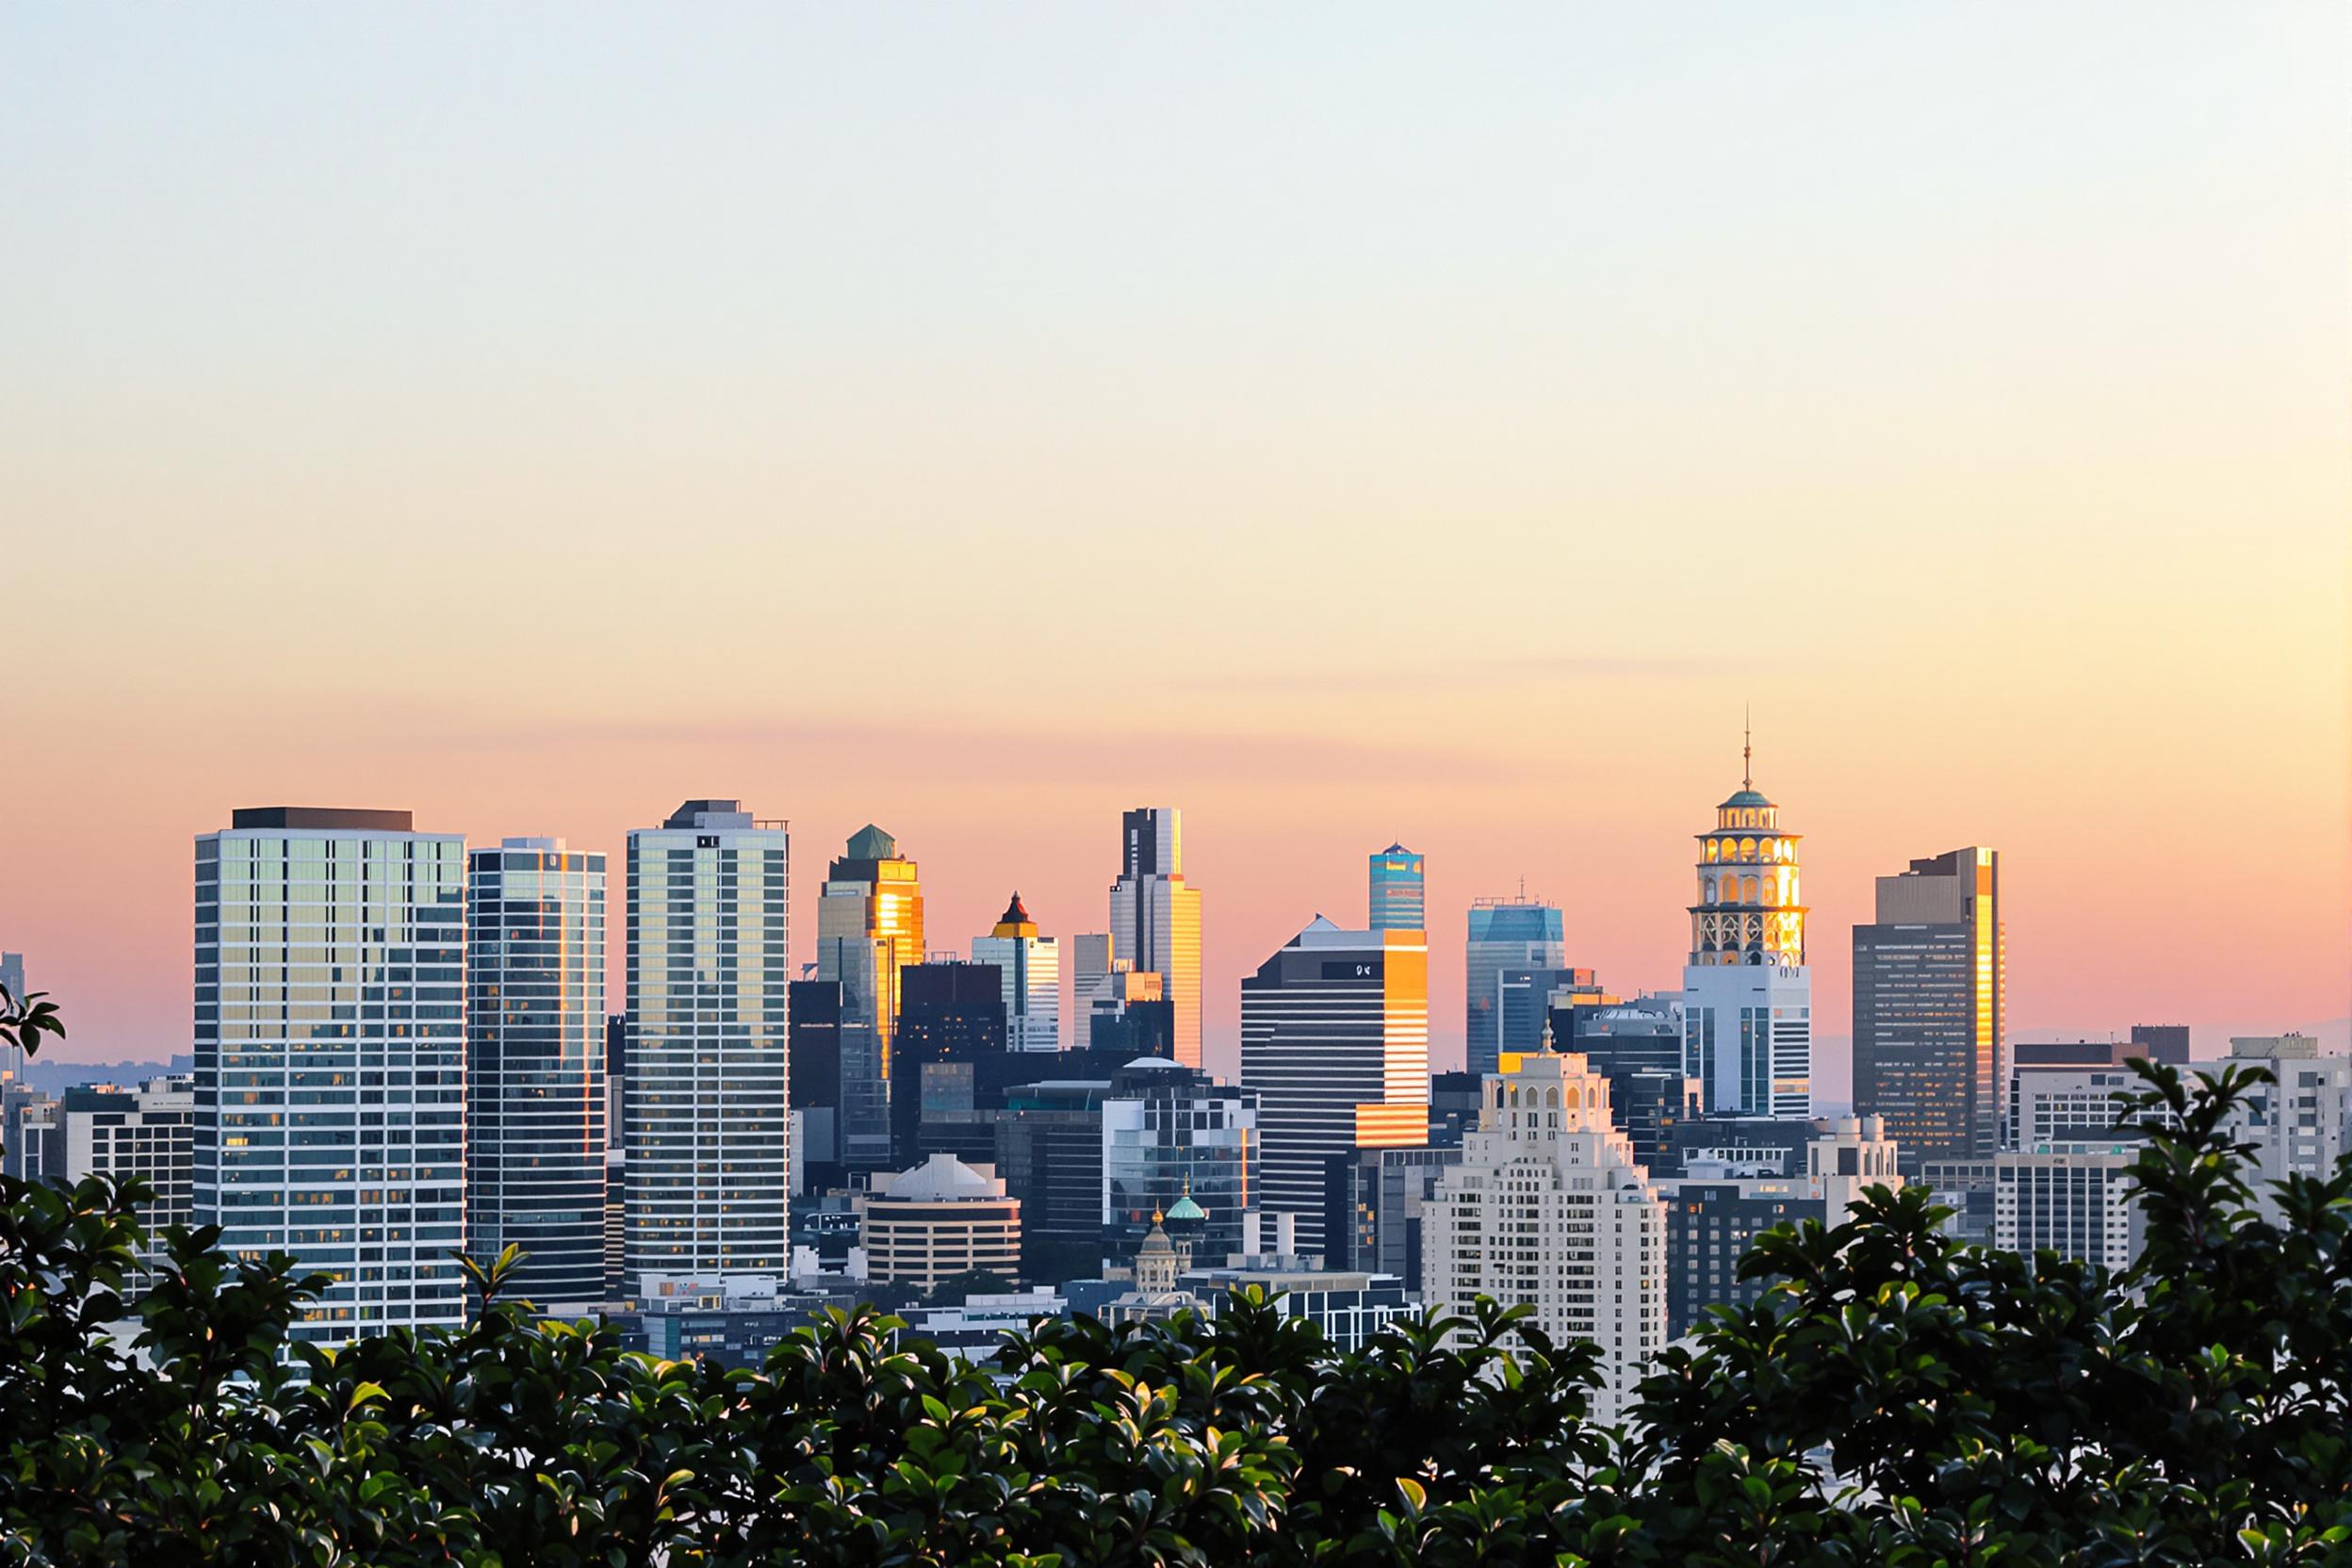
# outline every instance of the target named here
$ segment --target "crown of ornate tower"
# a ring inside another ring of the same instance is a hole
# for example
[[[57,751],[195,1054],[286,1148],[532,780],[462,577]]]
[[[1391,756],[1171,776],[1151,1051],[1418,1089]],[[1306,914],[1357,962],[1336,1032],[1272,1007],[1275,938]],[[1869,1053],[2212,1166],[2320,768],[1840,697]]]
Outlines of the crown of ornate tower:
[[[1777,806],[1754,786],[1752,723],[1743,723],[1742,786],[1718,806],[1716,827],[1697,836],[1700,853],[1696,868],[1697,902],[1689,907],[1691,921],[1690,965],[1804,965],[1805,906],[1802,904],[1798,845],[1802,836],[1780,829]]]

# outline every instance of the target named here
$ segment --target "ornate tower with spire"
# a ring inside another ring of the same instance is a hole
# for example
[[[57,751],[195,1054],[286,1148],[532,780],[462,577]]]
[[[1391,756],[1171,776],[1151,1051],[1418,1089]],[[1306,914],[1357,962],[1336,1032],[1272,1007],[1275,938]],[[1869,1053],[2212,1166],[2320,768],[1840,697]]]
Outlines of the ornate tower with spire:
[[[1754,787],[1751,736],[1743,745],[1743,776],[1740,788],[1717,807],[1715,828],[1697,836],[1696,903],[1689,910],[1691,922],[1690,965],[1805,965],[1806,908],[1801,901],[1798,835],[1780,829],[1777,806]]]
[[[1691,938],[1685,972],[1685,1072],[1704,1081],[1707,1111],[1800,1118],[1810,1114],[1810,991],[1797,836],[1780,827],[1776,804],[1754,787],[1752,730],[1743,734],[1741,787],[1717,807],[1715,827],[1697,836],[1696,896],[1690,909]]]

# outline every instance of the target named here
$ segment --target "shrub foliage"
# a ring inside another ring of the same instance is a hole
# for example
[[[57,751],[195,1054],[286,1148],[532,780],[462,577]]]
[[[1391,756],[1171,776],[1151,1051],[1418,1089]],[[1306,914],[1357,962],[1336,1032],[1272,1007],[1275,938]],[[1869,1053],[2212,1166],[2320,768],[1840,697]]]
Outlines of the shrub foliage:
[[[0,1561],[138,1564],[982,1565],[1627,1564],[1711,1565],[2333,1562],[2352,1560],[2345,1394],[2352,1355],[2346,1220],[2352,1176],[2286,1182],[2263,1218],[2226,1118],[2249,1079],[2142,1070],[2180,1124],[2152,1137],[2137,1164],[2148,1245],[2130,1272],[1955,1244],[1923,1193],[1873,1191],[1842,1224],[1772,1232],[1742,1264],[1771,1289],[1666,1354],[1625,1430],[1588,1419],[1593,1352],[1548,1341],[1515,1311],[1483,1305],[1473,1322],[1423,1317],[1348,1355],[1252,1294],[1218,1316],[1113,1331],[1089,1319],[1041,1323],[979,1367],[898,1338],[898,1321],[869,1309],[831,1315],[777,1348],[760,1375],[627,1354],[606,1323],[544,1323],[502,1290],[513,1258],[471,1271],[475,1306],[463,1331],[384,1334],[332,1351],[287,1340],[311,1289],[287,1259],[224,1256],[213,1228],[170,1231],[152,1276],[135,1270],[142,1191],[134,1182],[0,1183]],[[61,1031],[46,1003],[0,999],[0,1030],[31,1045]]]

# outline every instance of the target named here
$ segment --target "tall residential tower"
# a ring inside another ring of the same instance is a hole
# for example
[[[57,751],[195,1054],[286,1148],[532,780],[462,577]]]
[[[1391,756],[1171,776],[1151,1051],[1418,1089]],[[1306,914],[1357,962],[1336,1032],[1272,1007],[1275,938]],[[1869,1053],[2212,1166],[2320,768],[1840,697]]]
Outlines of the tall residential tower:
[[[625,1264],[629,1293],[646,1294],[646,1275],[698,1280],[782,1272],[789,1265],[788,945],[788,827],[783,823],[757,821],[735,800],[687,800],[659,826],[629,834],[627,948],[629,990]]]
[[[298,1274],[318,1271],[330,1282],[292,1329],[293,1339],[335,1343],[395,1327],[459,1326],[466,1311],[455,1252],[463,1244],[465,1071],[465,868],[463,837],[414,832],[410,812],[282,807],[237,809],[230,828],[198,837],[195,846],[193,1215],[196,1224],[220,1224],[223,1250],[244,1259],[290,1252]]]

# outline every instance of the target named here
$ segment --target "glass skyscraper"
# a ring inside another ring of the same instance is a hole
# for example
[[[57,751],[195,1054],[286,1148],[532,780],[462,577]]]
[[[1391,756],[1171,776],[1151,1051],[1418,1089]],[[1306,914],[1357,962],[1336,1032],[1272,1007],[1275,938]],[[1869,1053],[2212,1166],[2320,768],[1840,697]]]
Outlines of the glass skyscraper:
[[[1426,909],[1423,857],[1396,842],[1386,849],[1369,856],[1369,929],[1426,930]]]
[[[788,917],[788,827],[782,823],[757,821],[736,800],[689,800],[657,828],[631,831],[628,850],[629,1079],[625,1135],[628,1177],[624,1241],[628,1289],[646,1295],[646,1275],[700,1281],[744,1273],[781,1274],[789,1265]]]
[[[1906,1158],[1990,1160],[2000,1151],[2009,1073],[2004,1028],[2004,959],[1999,904],[1999,855],[1990,849],[1971,848],[1912,861],[1904,874],[1876,879],[1876,922],[1854,927],[1854,1092],[1856,1114],[1878,1115]]]
[[[267,807],[235,811],[231,827],[195,841],[193,1214],[197,1224],[220,1224],[223,1250],[251,1260],[283,1250],[330,1282],[291,1331],[298,1340],[338,1342],[400,1326],[459,1326],[465,1315],[461,1274],[451,1255],[464,1242],[465,867],[462,837],[415,833],[409,812]]]
[[[1542,997],[1529,1008],[1512,1013],[1509,1021],[1520,1024],[1516,1034],[1508,1028],[1503,1000],[1503,977],[1510,972],[1559,971],[1566,966],[1563,918],[1559,907],[1523,898],[1511,900],[1479,899],[1469,909],[1466,949],[1466,1070],[1475,1074],[1494,1072],[1501,1053],[1533,1051],[1541,1048]]]
[[[1158,972],[1174,1024],[1171,1055],[1186,1067],[1201,1067],[1200,892],[1183,876],[1180,810],[1146,807],[1122,813],[1122,872],[1109,891],[1110,957],[1129,960],[1135,971]]]
[[[468,856],[466,1216],[468,1253],[487,1262],[511,1244],[525,1253],[514,1279],[514,1294],[543,1308],[589,1305],[605,1300],[604,1231],[607,1172],[606,856],[568,851],[561,839],[510,838]]]
[[[894,838],[870,823],[848,840],[844,855],[832,860],[820,898],[817,978],[841,986],[841,1112],[839,1120],[841,1158],[853,1169],[892,1168],[890,1100],[893,1044],[903,1003],[901,972],[924,958],[923,903],[916,862],[900,856]]]

